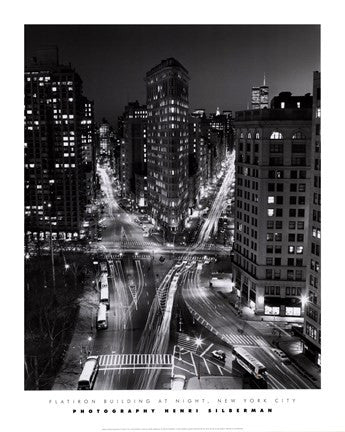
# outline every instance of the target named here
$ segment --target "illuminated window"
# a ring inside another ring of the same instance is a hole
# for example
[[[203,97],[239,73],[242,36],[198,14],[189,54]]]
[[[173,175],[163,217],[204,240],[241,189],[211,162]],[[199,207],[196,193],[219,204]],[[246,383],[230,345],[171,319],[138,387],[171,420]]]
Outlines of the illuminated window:
[[[281,109],[284,109],[285,107],[285,102],[281,102]]]
[[[283,139],[283,137],[281,133],[276,131],[272,132],[272,133],[270,137],[270,139]]]
[[[297,246],[296,249],[297,254],[302,254],[303,252],[303,248],[304,250],[303,246]]]
[[[268,216],[271,216],[269,217],[274,216],[274,209],[268,209],[267,212]]]
[[[295,133],[292,137],[292,139],[298,139],[296,140],[306,139],[306,136],[301,132],[299,131]]]
[[[275,200],[275,197],[273,196],[268,196],[268,203],[270,204],[274,204]]]

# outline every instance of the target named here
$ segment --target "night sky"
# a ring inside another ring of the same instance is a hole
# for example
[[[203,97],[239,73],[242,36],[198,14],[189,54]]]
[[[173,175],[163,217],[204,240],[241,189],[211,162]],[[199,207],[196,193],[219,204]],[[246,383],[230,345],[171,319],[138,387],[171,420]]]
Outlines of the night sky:
[[[207,112],[214,112],[217,108],[235,110],[247,109],[247,104],[250,100],[251,87],[262,84],[264,73],[266,73],[266,83],[270,88],[270,99],[282,91],[289,91],[298,96],[312,91],[312,74],[314,70],[320,70],[320,27],[316,25],[255,25],[251,26],[239,25],[226,26],[178,25],[174,26],[128,25],[92,25],[30,25],[25,27],[25,56],[32,57],[37,48],[43,45],[56,45],[59,49],[60,62],[71,63],[83,80],[84,95],[95,101],[95,114],[98,121],[104,117],[115,126],[117,117],[122,113],[127,102],[137,100],[141,103],[146,103],[146,92],[144,79],[146,72],[166,58],[174,57],[183,64],[190,74],[190,109],[205,108]]]

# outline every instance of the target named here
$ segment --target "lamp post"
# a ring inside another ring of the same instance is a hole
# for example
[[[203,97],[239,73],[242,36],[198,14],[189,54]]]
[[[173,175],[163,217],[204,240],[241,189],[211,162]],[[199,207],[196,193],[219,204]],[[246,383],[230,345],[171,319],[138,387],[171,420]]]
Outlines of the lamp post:
[[[50,248],[51,254],[52,272],[53,288],[53,292],[55,296],[56,287],[55,280],[55,268],[54,253],[53,246],[52,231],[51,212],[51,203],[48,203],[49,213],[49,218],[50,236]]]
[[[198,336],[195,340],[195,344],[197,348],[196,349],[196,354],[198,353],[198,349],[202,346],[203,342],[201,338],[199,337]],[[200,380],[200,356],[198,355],[197,373],[198,380]]]
[[[302,295],[301,298],[301,314],[303,315],[305,308],[305,307],[308,303],[309,301],[309,297],[306,295]]]

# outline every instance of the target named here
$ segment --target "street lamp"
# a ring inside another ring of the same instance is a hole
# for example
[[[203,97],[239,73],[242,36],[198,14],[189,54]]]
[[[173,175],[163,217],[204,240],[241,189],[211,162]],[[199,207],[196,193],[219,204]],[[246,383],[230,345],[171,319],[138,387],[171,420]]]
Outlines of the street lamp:
[[[51,254],[52,272],[53,288],[54,296],[55,294],[56,287],[55,284],[55,269],[54,252],[53,247],[52,230],[51,211],[51,203],[48,203],[49,213],[49,218],[50,236],[50,250]]]
[[[195,340],[195,344],[197,348],[196,349],[196,355],[198,351],[198,349],[202,346],[203,342],[203,339],[202,341],[201,337],[197,337]],[[200,379],[200,357],[198,354],[198,360],[197,371],[197,375],[199,381]]]
[[[305,306],[307,305],[309,301],[309,297],[306,295],[302,295],[301,298],[301,305],[302,307],[301,314],[305,313],[304,312]]]

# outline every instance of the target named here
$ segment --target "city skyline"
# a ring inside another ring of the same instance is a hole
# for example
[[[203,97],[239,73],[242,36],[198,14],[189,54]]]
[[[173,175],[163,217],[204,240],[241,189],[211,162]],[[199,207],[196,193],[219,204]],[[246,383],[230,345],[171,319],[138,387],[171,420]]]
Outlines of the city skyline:
[[[321,217],[320,165],[321,133],[320,72],[314,72],[313,95],[302,90],[298,96],[288,83],[289,91],[271,91],[265,70],[261,87],[251,76],[254,70],[243,69],[244,80],[238,80],[238,90],[246,95],[248,78],[254,82],[247,89],[252,95],[252,110],[237,110],[233,105],[219,106],[209,113],[213,98],[220,98],[215,89],[229,83],[215,74],[197,90],[203,103],[194,108],[190,91],[192,80],[188,66],[196,58],[166,57],[145,67],[146,100],[125,103],[115,128],[105,121],[96,124],[94,112],[104,96],[100,87],[98,102],[85,84],[91,78],[58,54],[57,45],[40,47],[26,63],[24,76],[25,250],[26,389],[128,389],[133,390],[168,389],[295,388],[320,388],[321,346],[320,261]],[[121,74],[112,76],[112,89],[100,70],[96,78],[112,98],[122,81]],[[224,67],[206,51],[210,45],[204,44],[205,71]],[[129,73],[136,65],[127,66],[126,82],[137,93],[137,79]],[[265,58],[273,55],[266,42],[255,54]],[[114,70],[108,55],[100,64],[111,74]],[[242,46],[240,59],[254,61],[250,51]],[[152,47],[145,64],[157,51]],[[177,52],[181,40],[174,45]]]
[[[290,91],[294,94],[301,95],[312,91],[310,76],[314,70],[320,70],[320,26],[316,25],[238,25],[234,26],[214,25],[169,26],[157,25],[117,25],[113,26],[65,25],[38,26],[26,25],[25,30],[25,44],[26,58],[34,56],[44,39],[44,45],[54,45],[58,47],[60,63],[69,64],[82,75],[85,94],[95,102],[95,120],[100,121],[104,116],[112,125],[116,125],[117,117],[122,114],[123,108],[129,102],[137,100],[141,103],[146,102],[145,73],[153,64],[157,64],[165,58],[175,57],[186,67],[190,74],[190,109],[205,108],[207,112],[215,112],[218,106],[222,110],[244,110],[251,101],[251,87],[263,85],[264,75],[272,97],[283,91]]]

